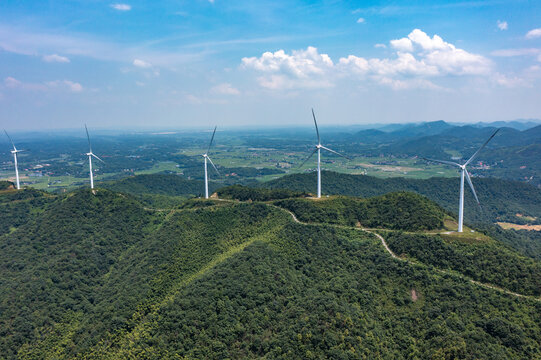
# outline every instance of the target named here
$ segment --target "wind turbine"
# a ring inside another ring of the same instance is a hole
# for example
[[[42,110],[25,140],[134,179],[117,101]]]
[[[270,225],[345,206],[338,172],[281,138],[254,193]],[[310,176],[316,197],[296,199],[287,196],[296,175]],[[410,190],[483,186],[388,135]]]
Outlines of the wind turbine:
[[[85,123],[85,128],[87,136],[89,147],[89,152],[84,155],[87,155],[89,159],[89,165],[90,181],[90,185],[91,189],[94,189],[93,173],[92,166],[92,157],[94,157],[98,160],[104,163],[104,161],[94,154],[92,151],[90,139],[88,131],[86,124]]]
[[[459,208],[459,215],[458,232],[463,232],[463,222],[464,200],[464,179],[466,178],[474,196],[477,203],[480,207],[480,203],[477,196],[472,182],[469,174],[466,168],[468,164],[470,164],[479,153],[498,132],[501,129],[497,129],[481,147],[463,164],[456,163],[450,161],[438,160],[422,158],[428,161],[440,163],[455,166],[459,168],[461,173]]]
[[[211,164],[212,166],[218,174],[219,175],[221,174],[220,173],[208,155],[209,152],[214,138],[217,126],[215,126],[208,148],[206,153],[202,154],[204,158],[204,165],[205,185],[205,198],[207,199],[209,198],[208,183],[208,176],[207,163],[207,159]]]
[[[321,198],[321,164],[320,166],[321,160],[321,149],[323,149],[340,156],[345,158],[351,160],[350,158],[337,152],[322,145],[321,144],[320,136],[315,115],[312,108],[312,113],[316,130],[318,142],[314,149],[307,159],[298,167],[302,167],[317,151],[317,198]]]
[[[15,146],[11,138],[5,129],[3,130],[10,141],[13,147],[13,150],[11,150],[12,155],[13,153],[15,169],[16,179],[16,188],[19,189],[20,189],[20,184],[18,168],[18,163],[17,154],[18,152],[22,152],[24,150],[18,150]]]

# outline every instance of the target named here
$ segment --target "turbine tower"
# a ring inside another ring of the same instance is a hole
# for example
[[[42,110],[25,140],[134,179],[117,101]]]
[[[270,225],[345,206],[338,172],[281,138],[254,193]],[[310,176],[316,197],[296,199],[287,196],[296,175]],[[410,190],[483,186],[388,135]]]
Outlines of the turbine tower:
[[[299,167],[300,169],[317,151],[317,198],[321,198],[321,149],[323,149],[330,152],[345,158],[351,160],[350,158],[337,152],[322,145],[321,144],[320,136],[315,115],[312,108],[312,113],[314,121],[317,137],[318,142],[311,154],[309,156]]]
[[[466,168],[468,164],[470,164],[479,153],[498,132],[501,129],[497,129],[481,147],[463,164],[456,163],[450,161],[438,160],[423,158],[428,161],[440,163],[455,166],[460,169],[460,188],[459,209],[459,213],[458,232],[463,232],[463,223],[464,201],[464,182],[465,177],[470,187],[476,201],[480,207],[480,203],[475,191],[473,184],[470,177],[469,173]]]
[[[17,154],[18,152],[22,152],[24,150],[18,150],[15,146],[11,138],[5,129],[3,130],[10,141],[12,145],[13,149],[11,152],[13,154],[14,160],[15,169],[16,179],[16,187],[19,191],[20,187],[20,182],[18,168],[18,161]]]
[[[90,139],[88,131],[86,124],[85,123],[85,128],[87,136],[89,147],[89,152],[84,155],[88,155],[89,163],[90,183],[91,190],[92,189],[94,189],[93,173],[92,166],[92,157],[94,157],[98,160],[104,163],[104,161],[94,154],[92,151]]]
[[[208,155],[209,152],[214,138],[217,126],[215,126],[208,148],[206,153],[202,154],[204,158],[204,166],[205,186],[205,198],[207,199],[209,198],[208,183],[208,176],[207,161],[210,162],[210,163],[217,173],[219,175],[221,174],[220,173]]]

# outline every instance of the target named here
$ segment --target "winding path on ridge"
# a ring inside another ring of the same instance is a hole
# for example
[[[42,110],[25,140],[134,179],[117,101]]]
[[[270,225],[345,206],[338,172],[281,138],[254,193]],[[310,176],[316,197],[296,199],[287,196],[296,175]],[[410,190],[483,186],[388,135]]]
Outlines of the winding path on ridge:
[[[372,230],[361,228],[347,226],[343,225],[329,224],[307,223],[299,220],[293,212],[273,204],[265,203],[266,205],[271,206],[290,215],[293,221],[301,225],[314,226],[328,226],[347,229],[352,229],[365,232],[374,236],[379,239],[385,250],[391,257],[399,261],[403,261],[416,266],[428,267],[426,264],[397,256],[389,247],[383,236]],[[541,301],[541,297],[537,297],[528,295],[521,294],[493,285],[480,282],[470,278],[460,273],[436,268],[434,266],[435,272],[452,276],[458,277],[475,285],[488,289],[495,290],[499,292],[517,297],[534,300],[535,301]],[[197,208],[191,209],[159,209],[145,208],[146,210],[161,211],[170,211],[169,215],[174,212],[177,212],[189,210],[197,210]],[[224,202],[237,203],[247,203],[244,201],[216,198],[211,198],[211,200]],[[379,229],[384,231],[387,229]]]
[[[472,279],[462,274],[435,268],[436,271],[440,273],[459,277],[475,285],[489,289],[496,290],[500,292],[518,297],[532,299],[536,301],[541,301],[541,298],[534,297],[534,296],[519,294],[503,288],[489,284],[483,283]],[[419,266],[425,266],[427,265],[411,260],[402,258],[398,256],[390,249],[383,236],[373,231],[362,228],[356,228],[340,225],[326,224],[324,225],[342,228],[353,229],[371,234],[378,238],[381,242],[387,253],[391,255],[391,257],[400,261],[404,261],[411,264]],[[317,225],[319,224],[306,223],[299,220],[293,212],[275,205],[270,205],[288,213],[292,218],[294,222],[304,225]],[[220,200],[221,201],[228,201],[226,200]],[[385,228],[380,230],[386,230]]]

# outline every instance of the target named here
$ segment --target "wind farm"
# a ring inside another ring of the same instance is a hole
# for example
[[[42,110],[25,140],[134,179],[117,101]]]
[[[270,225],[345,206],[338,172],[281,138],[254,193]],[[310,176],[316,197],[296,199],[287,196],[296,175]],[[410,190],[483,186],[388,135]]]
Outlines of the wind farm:
[[[0,122],[6,136],[0,136],[0,360],[233,359],[319,360],[410,359],[452,360],[541,359],[541,102],[541,2],[429,0],[381,2],[313,1],[89,1],[0,1]]]

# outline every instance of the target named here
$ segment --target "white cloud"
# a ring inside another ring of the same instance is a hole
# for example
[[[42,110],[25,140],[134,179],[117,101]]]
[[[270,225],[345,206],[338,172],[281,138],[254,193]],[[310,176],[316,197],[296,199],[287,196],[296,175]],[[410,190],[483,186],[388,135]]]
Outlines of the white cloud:
[[[33,91],[46,91],[56,89],[65,90],[77,93],[83,91],[83,88],[81,84],[68,80],[56,80],[43,83],[29,83],[23,82],[12,77],[7,77],[4,81],[4,85],[8,88],[15,89]]]
[[[444,90],[444,88],[436,85],[430,81],[425,79],[414,79],[400,80],[384,77],[377,80],[380,84],[390,86],[392,89],[397,90],[421,89],[440,90]]]
[[[152,64],[148,62],[138,59],[134,59],[133,61],[133,65],[140,68],[151,68],[152,66]]]
[[[119,11],[130,11],[132,7],[130,6],[132,5],[117,3],[116,4],[112,4],[110,5],[111,7],[112,8]]]
[[[407,36],[412,42],[421,47],[421,49],[426,51],[443,50],[449,49],[455,47],[453,45],[445,42],[443,40],[439,35],[435,35],[431,38],[424,32],[419,29],[415,29]]]
[[[465,75],[465,74],[476,75],[486,74],[490,71],[491,65],[490,61],[486,58],[480,55],[470,53],[462,49],[458,49],[452,44],[445,42],[440,36],[435,35],[431,38],[425,33],[419,29],[415,29],[409,34],[407,38],[399,39],[404,48],[398,50],[408,51],[404,44],[408,44],[405,39],[410,40],[413,49],[408,52],[412,52],[416,49],[420,58],[428,65],[437,67],[440,74]]]
[[[240,95],[240,91],[228,83],[222,83],[211,88],[211,92],[216,94],[231,95]]]
[[[286,54],[284,50],[279,50],[275,52],[266,52],[260,57],[242,58],[242,67],[251,69],[272,75],[259,78],[259,83],[264,87],[273,89],[282,88],[306,87],[310,88],[315,87],[319,84],[323,87],[329,86],[329,82],[324,78],[327,73],[333,69],[334,64],[327,54],[319,54],[317,48],[309,46],[306,50],[294,50],[291,55]]]
[[[538,55],[537,59],[540,63],[541,61],[541,53],[540,55]]]
[[[413,44],[410,39],[406,38],[401,38],[403,39],[391,40],[390,43],[391,47],[397,50],[401,51],[405,51],[409,52],[413,51]]]
[[[36,83],[26,83],[12,77],[8,77],[4,79],[4,84],[6,88],[13,89],[23,90],[34,91],[44,91],[48,89],[45,85]]]
[[[365,23],[365,19],[361,17],[357,19],[356,23],[361,24],[361,23]]]
[[[506,21],[502,21],[498,20],[497,22],[497,26],[500,30],[505,31],[503,30],[508,30],[508,23]]]
[[[536,37],[541,37],[541,28],[531,29],[526,35],[526,38],[529,39],[538,38]]]
[[[70,59],[66,57],[55,54],[51,54],[53,55],[46,55],[42,57],[42,60],[46,62],[52,62],[65,63],[69,63],[70,61]]]
[[[377,48],[384,48],[388,47],[384,44],[378,43],[379,44],[375,44],[374,47]]]
[[[530,84],[525,79],[515,76],[508,76],[503,74],[497,73],[495,73],[492,77],[492,81],[498,85],[505,87],[512,88],[530,86]]]
[[[22,82],[12,77],[8,77],[4,79],[4,83],[6,87],[11,88],[16,88],[21,86],[22,84]]]
[[[82,85],[76,82],[73,82],[69,80],[58,80],[54,81],[50,81],[45,84],[51,88],[66,89],[70,91],[70,92],[74,92],[77,93],[83,91],[83,89]]]
[[[257,79],[261,86],[270,89],[317,88],[332,87],[338,79],[350,78],[355,75],[362,81],[371,81],[398,89],[422,88],[429,89],[443,89],[428,78],[450,76],[488,76],[492,71],[493,64],[490,60],[480,55],[470,53],[447,42],[437,35],[431,37],[419,29],[415,29],[406,37],[394,40],[389,43],[395,51],[394,57],[385,58],[366,58],[354,55],[350,55],[340,58],[336,64],[327,54],[320,54],[315,47],[309,47],[305,50],[292,51],[291,55],[282,50],[264,53],[261,57],[242,58],[242,67],[262,73]]]

